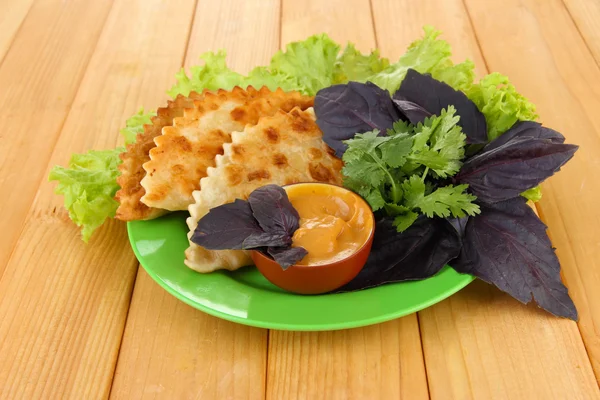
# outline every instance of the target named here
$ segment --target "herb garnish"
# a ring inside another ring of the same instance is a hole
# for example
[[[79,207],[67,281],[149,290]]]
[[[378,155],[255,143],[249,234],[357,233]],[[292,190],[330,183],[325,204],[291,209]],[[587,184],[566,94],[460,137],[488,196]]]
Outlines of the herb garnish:
[[[483,204],[481,214],[467,222],[461,256],[450,264],[459,272],[468,273],[496,286],[521,302],[528,303],[533,299],[540,307],[555,315],[577,320],[578,316],[576,308],[560,278],[560,265],[549,238],[546,233],[546,226],[526,203],[525,199],[518,196],[511,199],[493,204]]]
[[[285,269],[301,260],[308,253],[303,247],[291,247],[293,234],[299,228],[299,215],[289,200],[284,189],[276,185],[267,185],[254,190],[249,196],[248,201],[238,199],[231,203],[225,204],[211,209],[207,215],[201,218],[191,238],[192,242],[211,250],[222,250],[226,249],[247,250],[251,249],[264,250],[270,255]]]
[[[353,83],[323,89],[316,95],[315,112],[326,141],[337,150],[347,147],[344,152],[344,185],[365,198],[380,217],[377,223],[372,251],[365,267],[356,278],[340,290],[356,290],[392,282],[428,278],[448,263],[459,272],[471,274],[498,287],[523,303],[534,300],[540,307],[557,316],[577,319],[577,312],[560,277],[560,266],[543,223],[527,205],[524,197],[540,199],[541,194],[538,185],[559,170],[576,152],[578,146],[566,144],[561,134],[532,121],[518,121],[524,118],[535,118],[535,108],[499,75],[490,75],[480,82],[460,91],[434,78],[409,69],[392,101],[402,117],[389,125],[389,119],[395,112],[379,105],[388,103],[379,96],[377,102],[350,110],[338,101],[317,101],[334,98],[334,93],[343,93],[350,104],[360,104],[355,98],[369,99],[365,92],[380,93],[385,91],[370,84],[359,86]],[[365,128],[365,123],[355,124],[353,120],[378,121],[377,129]],[[357,125],[361,130],[351,132]],[[498,87],[489,82],[500,82]]]
[[[344,142],[349,146],[343,157],[345,165],[342,171],[345,177],[344,185],[359,194],[368,201],[374,211],[382,209],[390,216],[394,218],[394,224],[399,232],[406,231],[421,213],[431,217],[463,217],[467,215],[477,215],[479,208],[474,202],[476,197],[466,192],[467,185],[442,185],[441,180],[455,175],[461,167],[466,137],[457,123],[459,119],[453,106],[448,106],[448,110],[442,110],[440,116],[431,116],[415,126],[398,120],[382,137],[377,130],[357,135],[353,138]]]
[[[439,115],[441,111],[451,105],[455,108],[460,119],[457,124],[461,126],[467,138],[467,143],[478,144],[487,142],[487,127],[485,118],[474,103],[463,93],[440,81],[436,80],[430,76],[421,74],[414,70],[409,70],[399,89],[394,94],[393,98],[396,105],[411,123],[416,124],[423,121],[426,116]]]

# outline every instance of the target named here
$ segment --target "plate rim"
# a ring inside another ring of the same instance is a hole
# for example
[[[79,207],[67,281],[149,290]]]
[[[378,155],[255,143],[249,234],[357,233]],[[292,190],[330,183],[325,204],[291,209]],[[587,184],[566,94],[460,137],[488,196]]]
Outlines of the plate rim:
[[[127,223],[128,240],[138,262],[155,282],[170,294],[184,303],[198,310],[215,317],[232,322],[247,326],[266,329],[286,331],[329,331],[358,328],[377,324],[394,320],[409,315],[427,308],[446,299],[464,288],[474,281],[476,278],[467,274],[460,274],[463,279],[454,286],[438,294],[427,301],[408,308],[403,308],[396,312],[388,312],[377,316],[344,322],[327,323],[311,324],[301,324],[283,323],[244,318],[234,315],[225,313],[197,302],[184,295],[165,282],[153,269],[146,266],[144,260],[134,242],[132,230],[133,223],[131,221]],[[369,288],[364,291],[372,290],[377,288]],[[395,285],[395,283],[391,283],[385,286],[391,285]]]

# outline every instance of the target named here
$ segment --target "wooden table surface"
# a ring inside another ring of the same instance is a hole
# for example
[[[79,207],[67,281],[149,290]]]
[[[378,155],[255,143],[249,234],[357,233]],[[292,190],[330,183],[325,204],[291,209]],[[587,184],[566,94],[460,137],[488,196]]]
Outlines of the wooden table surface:
[[[230,0],[96,0],[0,0],[0,12],[0,276],[0,398],[5,399],[139,399],[428,399],[600,399],[600,188],[600,2],[580,0]],[[533,306],[525,306],[487,285],[477,281],[445,301],[411,316],[361,329],[315,333],[271,331],[225,322],[189,307],[165,292],[140,268],[130,248],[124,223],[110,221],[85,245],[46,178],[52,165],[67,163],[71,153],[115,147],[125,119],[142,106],[151,109],[163,104],[178,68],[196,64],[201,52],[226,48],[231,66],[241,72],[267,62],[278,48],[314,33],[326,32],[339,42],[353,41],[363,51],[376,47],[394,61],[427,23],[438,27],[453,47],[456,61],[471,57],[480,76],[492,70],[508,74],[519,90],[536,103],[542,120],[582,148],[564,170],[543,185],[544,197],[538,206],[561,260],[564,278],[581,315],[578,323],[552,317]]]

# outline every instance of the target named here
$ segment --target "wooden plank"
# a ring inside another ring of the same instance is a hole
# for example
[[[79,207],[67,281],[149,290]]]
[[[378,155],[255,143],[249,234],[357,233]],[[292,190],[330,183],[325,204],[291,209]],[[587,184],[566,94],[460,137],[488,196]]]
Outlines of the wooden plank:
[[[600,224],[600,211],[597,206],[600,190],[594,183],[600,173],[598,158],[600,150],[600,122],[596,116],[600,105],[600,71],[560,1],[519,1],[502,2],[498,1],[484,5],[477,1],[467,2],[477,35],[490,68],[501,71],[509,75],[519,89],[536,104],[543,122],[565,134],[567,141],[581,146],[573,160],[559,173],[543,185],[545,195],[538,207],[542,216],[550,227],[550,234],[563,267],[563,273],[580,314],[579,327],[597,377],[600,378],[600,252],[597,228]]]
[[[426,0],[417,5],[412,2],[405,0],[401,1],[373,1],[373,11],[378,45],[383,55],[389,58],[390,62],[394,62],[405,53],[408,46],[423,35],[423,27],[427,25],[433,26],[439,30],[443,30],[443,38],[453,45],[453,60],[458,63],[470,58],[474,62],[477,74],[482,77],[486,72],[486,67],[480,51],[470,23],[461,4],[461,0],[438,1]]]
[[[34,0],[25,0],[21,1],[1,1],[0,6],[2,12],[0,15],[0,64],[11,45],[15,35],[29,11]]]
[[[357,0],[345,1],[341,0],[323,1],[313,0],[301,1],[282,0],[282,16],[281,39],[282,48],[290,41],[303,40],[310,35],[320,33],[326,33],[334,40],[344,45],[349,41],[355,44],[359,50],[366,52],[377,47],[369,1],[365,0]]]
[[[477,282],[445,301],[421,312],[419,316],[427,370],[432,398],[521,398],[523,389],[537,399],[551,387],[556,398],[584,398],[598,394],[579,333],[575,323],[547,316],[533,307],[524,307],[497,290]],[[504,3],[491,6],[491,2],[473,2],[480,9],[474,23],[485,27],[490,40],[485,41],[480,37],[487,63],[493,69],[508,74],[522,91],[540,105],[543,120],[555,128],[554,122],[547,120],[541,103],[543,97],[550,98],[564,96],[564,86],[557,88],[554,80],[539,73],[540,62],[523,56],[537,47],[536,42],[523,36],[523,26],[532,26],[531,21],[510,22],[520,11]],[[374,2],[375,19],[380,46],[406,44],[419,35],[422,24],[433,24],[445,33],[444,37],[450,41],[456,54],[474,59],[480,72],[486,72],[468,16],[461,1],[429,0],[416,3],[407,1]],[[564,225],[547,219],[564,265],[568,269],[563,253],[571,247],[567,244],[558,244],[555,238]],[[547,86],[543,96],[534,96],[534,91],[526,92],[525,81],[534,82],[536,87]],[[554,114],[574,112],[581,116],[581,111],[572,103],[566,111],[563,107],[554,109]],[[402,26],[407,38],[396,38],[389,26]],[[552,198],[556,194],[546,192],[546,198]],[[558,175],[568,173],[570,166]],[[409,14],[403,14],[401,10],[411,10]],[[557,127],[568,135],[567,130]],[[524,81],[518,81],[519,74]]]
[[[222,321],[192,308],[166,293],[144,273],[140,272],[135,288],[116,371],[111,397],[121,399],[148,397],[226,399],[232,398],[255,399],[264,398],[267,342],[267,331]],[[231,66],[245,72],[254,66],[266,64],[277,49],[279,41],[279,1],[256,0],[243,2],[231,0],[222,2],[199,2],[197,8],[185,63],[188,66],[196,64],[200,54],[209,50],[227,49]],[[157,351],[140,350],[140,344],[156,347]],[[176,344],[159,350],[166,342]]]
[[[0,284],[0,398],[73,398],[77,399],[104,398],[108,396],[137,268],[137,264],[128,243],[124,224],[112,221],[99,230],[88,246],[80,240],[78,229],[71,223],[62,207],[62,198],[52,194],[54,184],[44,182],[40,187]],[[114,4],[84,77],[49,164],[40,175],[46,176],[50,165],[66,163],[72,152],[83,152],[90,148],[114,148],[125,118],[133,113],[140,104],[155,105],[163,101],[174,71],[181,65],[194,4],[193,0],[172,1],[167,4],[159,0],[120,0]],[[78,9],[66,13],[74,20],[58,19],[65,31],[82,45],[90,46],[82,36],[73,36],[73,25],[80,31],[91,29],[102,14],[96,5],[105,2],[68,2]],[[59,87],[67,87],[73,76],[66,74],[49,75],[40,71],[37,80],[54,88],[32,104],[50,115],[53,108],[42,102],[59,95]],[[53,55],[56,66],[49,71],[75,70],[73,63],[82,54],[62,54],[62,43],[49,42],[57,53]],[[37,124],[27,121],[32,132],[18,131],[19,135],[33,134],[42,141],[47,132],[40,120]],[[35,37],[31,31],[35,26],[25,26],[20,32],[27,37]],[[19,164],[10,171],[24,180]],[[31,115],[25,113],[23,103],[22,118],[34,120]],[[30,68],[23,59],[21,69]],[[43,27],[45,19],[39,18],[38,24]],[[46,9],[46,19],[53,11]],[[30,18],[40,13],[32,11]]]
[[[91,4],[84,1],[64,2],[56,0],[40,0],[34,4],[0,67],[0,86],[2,93],[0,100],[0,125],[3,131],[0,135],[0,188],[2,209],[11,211],[0,213],[0,225],[3,231],[0,237],[0,272],[1,276],[41,180],[54,145],[92,53],[110,7],[111,2],[95,2]],[[74,31],[78,32],[85,31],[85,36],[72,35]],[[27,166],[25,172],[18,166]]]
[[[417,318],[415,313],[404,318],[364,328],[340,331],[318,332],[296,332],[270,331],[267,388],[267,399],[406,399],[428,399],[427,385]]]
[[[187,56],[185,62],[186,67],[198,64],[198,56],[207,51],[226,50],[228,66],[237,72],[246,73],[256,66],[269,64],[270,59],[277,49],[279,41],[280,17],[280,2],[276,0],[257,1],[259,0],[245,1],[226,0],[212,4],[203,1],[199,2],[189,43]]]
[[[335,332],[311,332],[297,333],[277,331],[270,331],[268,360],[267,395],[268,399],[301,398],[359,399],[365,398],[416,399],[428,397],[427,386],[416,314],[400,320],[371,327]],[[339,42],[353,41],[363,52],[376,47],[369,2],[361,0],[355,1],[309,1],[299,2],[284,0],[282,14],[282,44],[297,40],[301,40],[314,33],[325,32]]]
[[[137,279],[111,395],[115,399],[161,398],[172,399],[264,399],[264,390],[266,362],[266,330],[245,327],[207,315],[177,300],[154,282],[141,267]]]
[[[587,46],[591,52],[597,64],[600,64],[600,2],[587,0],[563,0],[566,7],[576,25],[579,32],[585,41]]]
[[[432,399],[480,399],[497,399],[528,398],[533,399],[600,398],[600,394],[583,345],[574,323],[556,318],[532,306],[524,306],[508,296],[502,295],[494,288],[482,282],[478,281],[444,302],[420,312],[421,331]]]

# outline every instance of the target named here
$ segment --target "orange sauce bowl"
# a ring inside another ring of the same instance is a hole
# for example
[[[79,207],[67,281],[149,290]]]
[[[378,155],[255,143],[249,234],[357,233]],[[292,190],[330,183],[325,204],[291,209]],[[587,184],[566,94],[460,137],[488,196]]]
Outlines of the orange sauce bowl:
[[[343,286],[355,278],[364,266],[370,253],[373,240],[375,223],[373,213],[369,211],[368,216],[371,220],[371,230],[366,241],[355,251],[346,257],[332,262],[315,265],[293,265],[284,270],[275,260],[259,251],[251,251],[251,257],[258,270],[273,284],[288,291],[300,294],[320,294],[330,292]],[[338,190],[348,192],[357,198],[356,202],[360,202],[370,210],[370,206],[361,197],[342,187],[334,185],[318,183],[314,185],[325,185],[334,187]],[[307,182],[293,185],[309,185]]]

